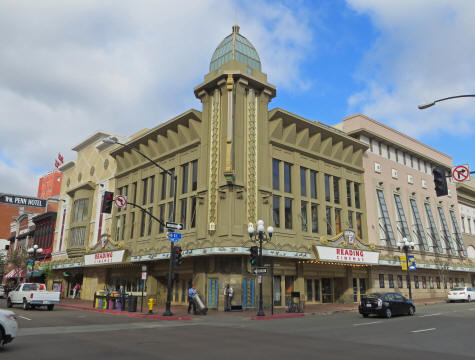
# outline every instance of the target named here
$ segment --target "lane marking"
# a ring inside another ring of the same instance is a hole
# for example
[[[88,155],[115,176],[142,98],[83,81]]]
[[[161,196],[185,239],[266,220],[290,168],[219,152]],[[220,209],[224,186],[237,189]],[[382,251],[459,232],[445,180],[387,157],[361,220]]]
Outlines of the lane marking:
[[[355,326],[360,326],[374,324],[381,323],[381,321],[376,321],[374,322],[363,323],[353,324]]]
[[[21,319],[25,319],[30,321],[33,320],[26,317],[18,315],[18,317],[23,318]]]
[[[410,332],[415,333],[430,331],[436,330],[436,328],[430,328],[428,329],[424,329],[412,331]]]
[[[441,313],[437,313],[433,314],[430,314],[418,316],[419,317],[425,317],[438,316],[443,314]]]

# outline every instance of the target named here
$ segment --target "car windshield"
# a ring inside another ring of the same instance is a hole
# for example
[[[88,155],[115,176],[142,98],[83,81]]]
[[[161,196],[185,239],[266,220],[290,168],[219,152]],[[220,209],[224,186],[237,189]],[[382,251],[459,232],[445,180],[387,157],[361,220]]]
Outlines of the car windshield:
[[[383,294],[379,293],[371,293],[366,296],[369,298],[379,298],[383,296]]]
[[[456,287],[451,290],[456,291],[463,291],[466,289],[462,287]]]

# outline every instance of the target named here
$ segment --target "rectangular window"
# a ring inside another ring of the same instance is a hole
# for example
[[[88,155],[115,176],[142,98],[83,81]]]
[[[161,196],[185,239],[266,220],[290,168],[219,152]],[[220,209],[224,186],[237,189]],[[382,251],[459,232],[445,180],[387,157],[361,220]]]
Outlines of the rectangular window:
[[[402,288],[403,287],[402,276],[403,275],[397,275],[397,282],[398,288]]]
[[[356,183],[354,183],[355,205],[356,208],[360,209],[360,184]]]
[[[192,163],[192,191],[198,190],[197,189],[197,184],[198,166],[198,160],[194,160]]]
[[[188,192],[188,174],[189,164],[187,163],[183,165],[182,166],[182,194],[184,194]]]
[[[418,276],[414,276],[414,286],[417,290],[419,287],[419,280]]]
[[[285,198],[285,228],[288,229],[292,229],[292,199],[288,198]]]
[[[160,205],[160,211],[159,209],[160,214],[159,217],[162,222],[165,222],[165,204],[161,204],[163,205]],[[161,222],[159,226],[159,233],[163,233],[164,231],[164,227]]]
[[[431,204],[425,203],[425,207],[428,220],[429,220],[430,229],[430,234],[433,241],[437,247],[439,253],[442,253],[443,251],[440,241],[439,235],[436,226],[431,210],[430,205]]]
[[[311,206],[311,211],[312,229],[312,233],[318,233],[318,204],[312,203]]]
[[[280,227],[280,197],[278,196],[273,196],[273,216],[274,226],[278,228]]]
[[[310,170],[310,194],[311,198],[316,199],[317,197],[317,172],[313,170]]]
[[[429,249],[425,235],[425,233],[418,210],[416,202],[414,199],[410,199],[411,206],[416,230],[416,234],[419,241],[419,245],[423,246],[424,250],[428,251]]]
[[[306,181],[306,168],[300,167],[300,174],[301,196],[307,196]]]
[[[453,229],[456,242],[458,249],[458,254],[459,256],[461,251],[465,257],[467,254],[462,237],[462,236],[459,229],[458,224],[456,220],[456,216],[454,211],[451,210],[449,211],[450,215]]]
[[[130,238],[133,239],[134,237],[134,233],[135,217],[135,212],[132,212],[131,215],[131,223]]]
[[[150,236],[152,231],[153,221],[152,215],[151,217],[149,214],[148,219],[149,219],[148,224],[148,230],[147,235]],[[149,207],[151,208],[148,208],[148,212],[153,215],[153,207]]]
[[[337,234],[341,233],[341,209],[337,208],[335,208],[335,234]]]
[[[196,226],[196,197],[193,197],[191,201],[191,222],[190,226],[191,228],[195,228]]]
[[[171,175],[170,176],[170,190],[169,195],[170,197],[174,197],[176,189],[175,188],[175,170],[174,168],[170,170]]]
[[[318,302],[320,301],[320,279],[315,279],[314,282],[315,297],[315,301]]]
[[[161,196],[161,200],[167,199],[166,198],[167,180],[168,174],[165,172],[164,172],[160,175],[162,175],[162,181]]]
[[[181,199],[181,214],[180,221],[183,225],[183,229],[187,228],[186,227],[187,213],[187,198],[183,199]]]
[[[426,277],[424,276],[420,277],[422,278],[422,288],[425,289],[427,288],[426,279]]]
[[[441,289],[441,283],[440,278],[438,275],[436,278],[436,283],[437,289]]]
[[[328,202],[330,202],[331,197],[330,190],[330,175],[325,174],[324,176],[325,188],[325,200]]]
[[[353,222],[353,211],[348,211],[348,224],[349,228],[353,228],[354,223]]]
[[[350,208],[352,205],[351,188],[352,181],[346,180],[346,190],[347,200],[347,204]]]
[[[326,220],[327,234],[330,235],[332,234],[332,230],[331,221],[332,220],[331,213],[331,207],[326,206]]]
[[[438,206],[438,210],[440,221],[442,225],[442,233],[443,239],[445,240],[446,250],[450,250],[451,254],[456,254],[450,231],[442,208]]]
[[[398,194],[394,194],[395,202],[399,220],[400,228],[403,238],[405,237],[409,241],[411,241],[411,233],[409,230],[408,224],[405,215],[402,203],[399,195]]]
[[[168,205],[168,219],[171,220],[175,218],[174,215],[175,211],[174,209],[173,202],[169,202]]]
[[[126,224],[126,214],[123,214],[122,217],[122,222],[123,226],[122,224],[121,240],[124,240],[125,236]]]
[[[389,274],[388,277],[389,288],[394,288],[394,279],[393,274]]]
[[[434,289],[434,283],[433,278],[431,275],[429,278],[429,283],[430,289]]]
[[[385,200],[383,191],[377,188],[377,196],[379,204],[379,208],[381,215],[379,219],[379,224],[383,234],[385,242],[386,242],[386,246],[391,246],[389,245],[395,246],[396,244],[395,239],[390,220],[389,214]]]
[[[146,204],[147,202],[147,192],[148,178],[146,178],[142,180],[143,192],[143,197],[142,204]]]
[[[133,203],[136,203],[137,191],[137,182],[135,182],[131,185],[134,185],[132,186],[133,196]]]
[[[307,202],[305,201],[301,201],[301,223],[302,227],[301,228],[303,232],[307,232],[308,231],[307,220],[308,222],[307,211]]]
[[[145,234],[146,215],[145,212],[141,212],[141,222],[140,231],[140,235],[142,238]]]
[[[291,164],[284,162],[284,192],[289,193],[293,192],[292,191],[291,180]]]
[[[313,301],[313,281],[311,279],[307,279],[306,281],[307,291],[307,301],[309,302]]]
[[[356,222],[357,234],[358,238],[362,239],[363,238],[362,227],[362,214],[357,212],[356,215]]]
[[[340,192],[339,188],[340,180],[338,177],[333,177],[333,187],[334,199],[334,203],[339,204],[340,202]]]
[[[272,161],[273,187],[274,190],[279,190],[280,188],[280,182],[279,169],[280,161],[276,159],[273,159]]]
[[[385,285],[384,274],[379,274],[379,287],[381,288],[385,288]]]
[[[83,222],[88,220],[88,209],[89,199],[80,199],[74,201],[73,220],[74,223],[79,222]]]
[[[119,241],[120,232],[121,228],[121,220],[120,215],[118,216],[116,216],[116,225],[115,240],[116,242]]]
[[[150,179],[150,200],[149,198],[150,203],[153,203],[154,201],[154,196],[155,180],[155,176],[151,176]]]
[[[75,227],[71,229],[70,234],[69,243],[69,247],[81,247],[85,245],[86,233],[86,228],[85,226],[81,226],[79,227]]]

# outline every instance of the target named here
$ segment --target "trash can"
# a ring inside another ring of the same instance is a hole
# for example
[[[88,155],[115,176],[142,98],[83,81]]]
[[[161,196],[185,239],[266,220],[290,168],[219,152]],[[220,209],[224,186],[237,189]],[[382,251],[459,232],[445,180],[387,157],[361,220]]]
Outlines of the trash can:
[[[133,295],[129,295],[127,298],[128,307],[128,311],[131,312],[136,312],[137,310],[137,302],[138,296]]]

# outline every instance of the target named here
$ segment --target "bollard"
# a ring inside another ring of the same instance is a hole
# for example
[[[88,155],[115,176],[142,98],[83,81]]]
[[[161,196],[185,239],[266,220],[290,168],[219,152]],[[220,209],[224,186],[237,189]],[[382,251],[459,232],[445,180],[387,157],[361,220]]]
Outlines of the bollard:
[[[154,304],[154,300],[153,298],[149,298],[148,302],[149,314],[150,314],[154,313],[152,312]]]

